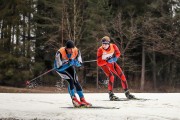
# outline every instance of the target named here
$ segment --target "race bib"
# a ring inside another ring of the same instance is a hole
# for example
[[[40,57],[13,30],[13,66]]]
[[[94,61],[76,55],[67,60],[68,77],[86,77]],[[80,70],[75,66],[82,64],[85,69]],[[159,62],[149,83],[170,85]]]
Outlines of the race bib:
[[[102,58],[102,60],[107,60],[111,58],[112,58],[112,57],[114,53],[110,53],[106,54],[108,53],[103,53]]]

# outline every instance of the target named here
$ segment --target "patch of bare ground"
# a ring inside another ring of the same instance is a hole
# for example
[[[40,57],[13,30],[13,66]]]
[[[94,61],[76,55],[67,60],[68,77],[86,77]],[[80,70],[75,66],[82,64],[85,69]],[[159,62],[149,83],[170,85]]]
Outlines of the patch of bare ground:
[[[20,88],[14,87],[0,86],[0,93],[68,93],[67,88],[67,87],[60,88],[56,87],[39,86],[35,88]],[[150,89],[146,89],[142,91],[143,90],[137,89],[130,89],[131,92],[138,93],[149,93],[147,92],[156,93],[160,92],[165,93],[179,93],[180,91],[180,89],[178,88],[161,87],[161,88],[154,90]],[[98,89],[96,86],[92,86],[91,85],[87,86],[83,86],[83,89],[84,93],[107,93],[108,91],[107,87],[103,86],[99,86]],[[114,88],[114,92],[117,93],[123,93],[123,92],[122,88]]]

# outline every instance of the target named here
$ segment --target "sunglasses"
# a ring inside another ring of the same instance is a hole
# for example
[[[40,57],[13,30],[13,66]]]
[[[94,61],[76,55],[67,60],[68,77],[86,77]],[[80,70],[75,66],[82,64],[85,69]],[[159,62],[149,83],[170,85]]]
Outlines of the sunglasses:
[[[102,42],[102,44],[106,45],[110,45],[109,44],[108,42]]]

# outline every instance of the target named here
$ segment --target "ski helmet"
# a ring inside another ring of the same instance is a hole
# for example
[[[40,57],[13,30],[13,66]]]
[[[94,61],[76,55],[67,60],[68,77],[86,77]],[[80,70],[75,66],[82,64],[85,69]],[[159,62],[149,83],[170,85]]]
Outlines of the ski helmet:
[[[74,48],[75,46],[74,47],[74,42],[72,40],[68,40],[65,45],[66,48]]]
[[[109,44],[110,42],[110,38],[108,36],[104,36],[101,40],[101,42],[105,44]]]

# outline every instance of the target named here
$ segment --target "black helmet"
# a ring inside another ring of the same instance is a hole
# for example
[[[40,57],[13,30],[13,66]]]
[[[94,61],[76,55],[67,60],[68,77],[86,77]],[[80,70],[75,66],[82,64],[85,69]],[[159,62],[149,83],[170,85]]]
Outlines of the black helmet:
[[[66,48],[74,48],[74,42],[72,40],[68,40],[65,45]]]

